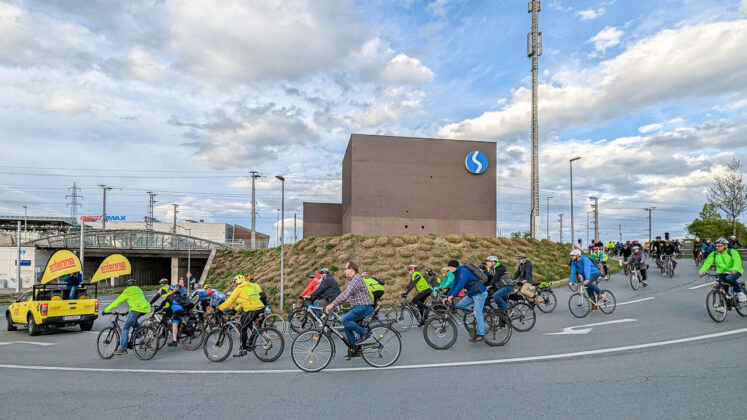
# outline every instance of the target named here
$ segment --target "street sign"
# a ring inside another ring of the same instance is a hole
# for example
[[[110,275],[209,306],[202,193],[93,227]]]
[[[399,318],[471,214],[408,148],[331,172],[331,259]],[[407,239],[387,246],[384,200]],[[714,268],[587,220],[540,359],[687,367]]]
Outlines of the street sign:
[[[23,266],[31,266],[31,260],[21,260],[20,265]]]
[[[488,166],[488,160],[487,156],[483,153],[479,151],[473,151],[467,155],[465,161],[465,165],[468,171],[472,173],[477,175],[481,174],[485,172]]]

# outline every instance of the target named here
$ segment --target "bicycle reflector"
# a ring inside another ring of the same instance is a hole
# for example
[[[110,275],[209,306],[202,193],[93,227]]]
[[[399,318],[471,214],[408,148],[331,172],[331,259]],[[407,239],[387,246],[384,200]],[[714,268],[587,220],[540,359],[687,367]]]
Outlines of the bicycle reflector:
[[[99,309],[99,304],[98,300],[96,300],[95,305],[95,313],[98,313]]]
[[[48,304],[46,303],[44,303],[40,305],[40,310],[41,316],[47,316],[48,312]]]

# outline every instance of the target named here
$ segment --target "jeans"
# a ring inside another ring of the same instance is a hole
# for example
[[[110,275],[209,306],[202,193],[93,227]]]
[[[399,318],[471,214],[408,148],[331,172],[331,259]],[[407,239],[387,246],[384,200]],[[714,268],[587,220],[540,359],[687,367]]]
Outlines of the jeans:
[[[65,289],[65,295],[66,295],[65,299],[68,299],[73,300],[77,298],[78,285],[67,285]]]
[[[356,341],[354,332],[359,334],[361,336],[367,333],[368,331],[359,325],[357,321],[361,320],[372,313],[374,309],[372,305],[358,305],[353,307],[350,311],[341,317],[341,322],[344,327],[344,332],[347,338],[350,347],[354,346]]]
[[[507,296],[514,291],[513,286],[504,286],[491,296],[498,306],[498,308],[504,311],[508,310],[508,306],[504,299]]]
[[[128,345],[129,339],[129,330],[133,325],[137,328],[139,328],[139,324],[136,319],[140,316],[145,314],[140,312],[134,311],[130,311],[128,315],[122,328],[122,332],[120,340],[120,348],[122,351],[126,351]]]
[[[602,293],[601,291],[596,284],[596,280],[601,275],[597,273],[598,274],[592,274],[590,279],[589,280],[589,284],[586,286],[587,292],[590,298],[594,301],[596,300],[596,295]]]
[[[469,309],[469,306],[474,303],[473,308],[474,315],[476,322],[476,334],[481,336],[484,335],[484,328],[483,307],[487,297],[487,291],[486,291],[474,296],[465,296],[456,307],[463,309]],[[494,297],[503,290],[503,288],[493,295]],[[500,302],[505,303],[501,298]],[[512,286],[510,290],[513,290]]]
[[[741,288],[737,280],[741,277],[741,273],[737,272],[736,274],[726,273],[718,274],[718,278],[723,282],[727,283],[731,285],[734,291],[734,293],[738,293],[742,292]]]

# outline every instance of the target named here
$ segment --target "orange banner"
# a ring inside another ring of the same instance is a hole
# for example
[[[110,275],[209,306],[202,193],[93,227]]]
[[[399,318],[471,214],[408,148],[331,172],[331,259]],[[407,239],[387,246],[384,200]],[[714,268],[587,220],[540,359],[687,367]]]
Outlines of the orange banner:
[[[119,254],[112,254],[103,261],[94,275],[91,279],[90,283],[94,283],[100,280],[122,275],[126,275],[131,273],[131,265],[127,258]]]
[[[82,271],[82,269],[80,261],[76,255],[70,251],[66,250],[61,250],[54,253],[51,257],[49,261],[42,277],[41,284],[47,283],[64,275]]]

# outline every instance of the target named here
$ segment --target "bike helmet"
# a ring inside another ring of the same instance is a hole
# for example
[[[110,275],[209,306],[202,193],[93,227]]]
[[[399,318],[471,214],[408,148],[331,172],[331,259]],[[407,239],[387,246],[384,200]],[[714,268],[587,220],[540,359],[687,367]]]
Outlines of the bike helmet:
[[[448,267],[446,266],[441,269],[441,273],[444,273],[448,271]]]
[[[595,251],[599,250],[599,247],[598,246],[594,246],[593,249]]]
[[[136,280],[132,279],[128,279],[125,284],[128,286],[132,286],[137,284]]]
[[[486,260],[486,261],[497,262],[498,262],[498,258],[495,256],[488,256]]]
[[[723,237],[719,237],[715,242],[717,244],[729,245],[729,241]]]
[[[581,251],[578,249],[572,249],[574,250],[570,251],[570,256],[581,256]]]
[[[637,246],[633,246],[632,249],[633,250],[640,250],[640,247],[636,245]]]
[[[163,278],[159,280],[159,284],[165,285],[169,283],[168,279],[164,278]]]
[[[319,273],[322,274],[330,274],[330,270],[327,268],[322,268]]]
[[[700,241],[700,238],[696,237],[695,236],[694,241]]]
[[[417,265],[411,264],[407,266],[408,270],[413,270],[417,269]]]
[[[736,236],[732,235],[730,237],[731,240],[735,240],[736,238]]]
[[[254,274],[250,273],[244,276],[247,281],[251,280],[255,278]]]
[[[233,283],[236,284],[240,284],[244,282],[245,280],[244,276],[240,275],[236,275],[233,279]]]
[[[211,289],[211,284],[206,284],[202,287],[205,289]]]
[[[316,274],[312,272],[313,273],[310,273],[308,277],[310,278],[314,278]]]

